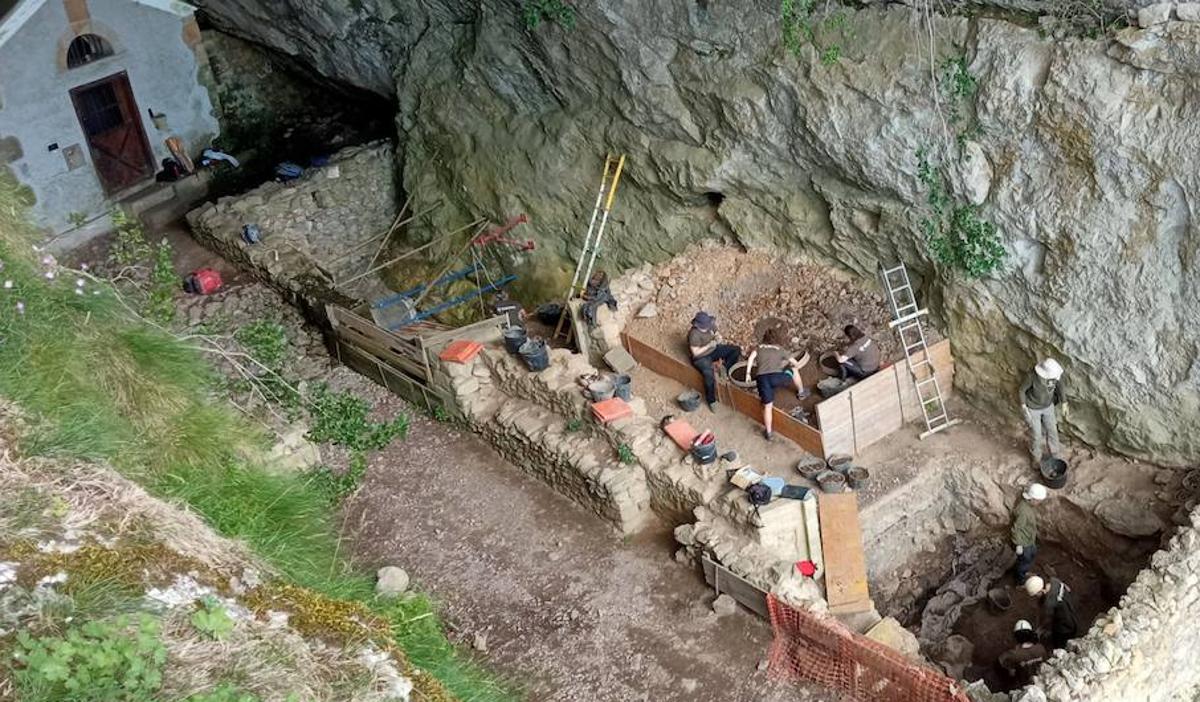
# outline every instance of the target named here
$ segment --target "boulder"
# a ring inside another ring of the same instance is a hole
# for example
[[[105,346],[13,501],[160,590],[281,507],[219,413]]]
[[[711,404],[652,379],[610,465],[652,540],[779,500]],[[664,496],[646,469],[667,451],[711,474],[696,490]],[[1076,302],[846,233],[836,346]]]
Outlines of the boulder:
[[[712,609],[715,614],[720,617],[731,615],[737,612],[738,606],[737,601],[731,596],[727,594],[721,594],[712,602]]]
[[[901,653],[912,660],[921,660],[920,645],[917,637],[906,629],[894,617],[885,617],[866,632],[865,636],[881,643]]]
[[[1166,526],[1155,512],[1147,506],[1121,497],[1113,497],[1100,502],[1093,512],[1109,530],[1121,535],[1136,538],[1152,536],[1162,531]]]
[[[1167,22],[1170,18],[1173,7],[1173,3],[1156,3],[1139,9],[1137,13],[1137,18],[1138,26],[1142,28],[1147,28]]]
[[[395,566],[386,566],[377,571],[376,594],[383,597],[393,597],[398,596],[406,592],[410,583],[409,577],[405,570]]]
[[[1176,17],[1181,21],[1190,22],[1200,22],[1200,3],[1191,2],[1180,3],[1175,6]]]

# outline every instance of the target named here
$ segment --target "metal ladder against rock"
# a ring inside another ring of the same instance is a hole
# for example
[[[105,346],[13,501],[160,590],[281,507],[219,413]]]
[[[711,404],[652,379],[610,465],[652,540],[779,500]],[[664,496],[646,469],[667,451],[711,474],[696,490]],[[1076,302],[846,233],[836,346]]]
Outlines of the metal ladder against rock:
[[[579,259],[570,285],[564,299],[564,306],[554,332],[554,339],[564,338],[569,341],[572,334],[569,306],[570,301],[583,293],[591,276],[612,208],[620,179],[625,165],[626,155],[615,156],[608,154],[605,158],[601,184]]]
[[[931,360],[922,321],[928,310],[919,307],[905,266],[901,264],[891,269],[880,267],[881,281],[886,292],[893,319],[889,326],[897,332],[916,391],[927,430],[920,435],[921,439],[960,423],[958,419],[951,420],[948,415],[934,366]]]

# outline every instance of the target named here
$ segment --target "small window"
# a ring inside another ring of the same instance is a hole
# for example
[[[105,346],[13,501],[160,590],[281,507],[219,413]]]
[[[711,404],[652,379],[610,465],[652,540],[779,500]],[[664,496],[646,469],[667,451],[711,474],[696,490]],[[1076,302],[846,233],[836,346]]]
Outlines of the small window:
[[[67,62],[68,68],[76,68],[113,54],[111,44],[101,37],[95,34],[84,34],[75,38],[68,47]]]

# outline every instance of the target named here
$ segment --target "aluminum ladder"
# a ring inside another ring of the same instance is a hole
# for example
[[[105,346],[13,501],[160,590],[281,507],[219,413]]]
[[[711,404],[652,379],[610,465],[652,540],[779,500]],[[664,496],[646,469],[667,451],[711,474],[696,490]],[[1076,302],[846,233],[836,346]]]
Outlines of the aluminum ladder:
[[[562,338],[571,339],[572,326],[567,322],[570,316],[569,305],[570,301],[582,295],[591,276],[613,205],[619,183],[624,167],[626,159],[625,155],[615,156],[610,154],[605,157],[604,169],[599,191],[580,255],[572,280],[564,299],[564,307],[555,329],[554,339]]]
[[[919,307],[905,266],[901,264],[891,269],[880,266],[879,273],[883,287],[886,292],[893,319],[889,326],[897,332],[915,388],[927,430],[920,435],[921,439],[958,424],[960,420],[949,418],[935,370],[929,352],[922,320],[928,313],[926,309]]]

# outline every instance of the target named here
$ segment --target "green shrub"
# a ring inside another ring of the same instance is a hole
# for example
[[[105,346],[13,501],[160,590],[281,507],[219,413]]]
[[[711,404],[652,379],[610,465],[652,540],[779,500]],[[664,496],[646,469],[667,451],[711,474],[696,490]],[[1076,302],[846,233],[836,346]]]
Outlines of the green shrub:
[[[254,321],[239,328],[235,333],[235,338],[255,360],[273,371],[277,372],[281,369],[288,347],[288,341],[285,329],[282,325],[274,321],[264,319]]]
[[[115,232],[112,245],[109,252],[110,262],[119,267],[126,267],[144,262],[153,251],[145,238],[143,227],[137,218],[128,216],[124,211],[118,208],[113,211],[111,215]]]
[[[576,20],[575,9],[561,0],[525,0],[522,9],[522,16],[528,29],[535,29],[543,22],[547,22],[557,24],[567,29],[574,28]]]
[[[803,56],[804,46],[811,46],[820,62],[826,66],[831,66],[840,60],[843,50],[842,42],[851,38],[853,34],[850,28],[847,12],[843,11],[830,12],[828,3],[818,6],[817,0],[780,0],[780,18],[783,44],[787,51],[798,57]],[[840,42],[827,42],[828,37],[836,32]]]
[[[946,187],[944,174],[940,168],[932,164],[923,152],[918,154],[918,179],[926,189],[926,201],[930,213],[920,222],[931,254],[939,264],[964,273],[971,278],[981,278],[997,270],[1004,260],[1005,252],[996,226],[979,216],[978,209],[973,205],[954,201]]]
[[[617,456],[620,463],[628,465],[637,461],[632,449],[628,444],[623,443],[617,446]]]
[[[375,422],[368,419],[370,407],[366,401],[351,393],[335,393],[330,391],[326,385],[322,384],[315,387],[310,399],[313,424],[308,435],[309,439],[318,443],[330,443],[346,447],[354,451],[378,450],[386,446],[395,438],[404,438],[408,428],[408,416],[400,415],[388,422]]]
[[[210,692],[194,694],[186,698],[183,702],[261,702],[261,697],[242,691],[235,685],[226,683],[219,686]],[[293,700],[300,701],[293,696],[289,696],[289,702]]]
[[[159,638],[159,621],[146,614],[132,620],[125,616],[85,623],[66,632],[65,636],[35,638],[24,632],[18,633],[14,659],[18,665],[12,677],[20,699],[26,702],[148,702],[162,685],[162,669],[168,655]]]
[[[155,252],[153,266],[151,270],[146,303],[145,314],[151,319],[165,326],[174,320],[176,312],[174,300],[175,294],[180,287],[180,281],[175,272],[173,261],[173,249],[164,237],[159,244]]]

